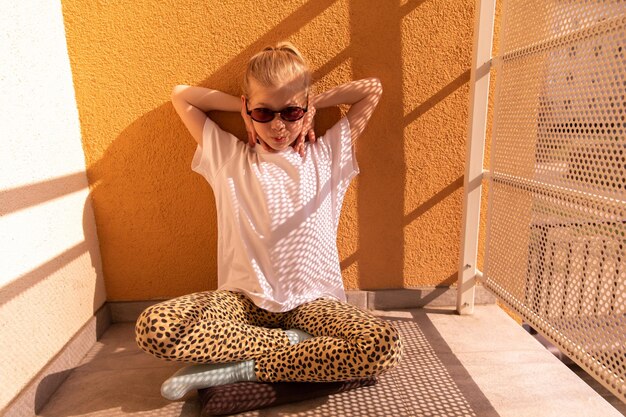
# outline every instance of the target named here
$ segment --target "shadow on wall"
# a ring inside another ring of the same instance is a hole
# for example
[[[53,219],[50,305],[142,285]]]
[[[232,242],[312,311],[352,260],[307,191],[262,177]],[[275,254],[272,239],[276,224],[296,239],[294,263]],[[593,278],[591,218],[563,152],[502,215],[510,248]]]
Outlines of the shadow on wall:
[[[94,312],[102,306],[98,304],[96,294],[105,293],[104,284],[104,278],[101,271],[101,259],[97,244],[98,240],[90,195],[88,195],[84,203],[82,221],[85,240],[69,248],[55,257],[38,266],[34,269],[0,287],[0,306],[8,303],[25,292],[35,287],[41,282],[64,268],[72,262],[88,252],[90,257],[91,266],[96,273],[96,285],[94,293],[93,306]],[[72,174],[33,184],[5,190],[0,190],[0,216],[2,216],[47,202],[81,190],[87,187],[85,175],[82,171]]]
[[[174,111],[170,101],[145,114],[123,130],[98,161],[88,167],[88,173],[93,194],[99,228],[105,230],[100,237],[109,300],[143,299],[146,289],[150,288],[150,298],[168,298],[172,296],[217,288],[217,235],[216,211],[212,190],[202,177],[191,171],[191,163],[196,144]],[[335,2],[327,0],[306,3],[267,33],[248,46],[198,85],[240,94],[239,83],[249,58],[264,47],[286,38]],[[245,137],[245,130],[239,114],[220,114],[211,115],[221,127],[241,138]],[[320,110],[316,117],[316,129],[319,134],[331,126],[339,117],[339,110]],[[162,86],[169,93],[173,85]],[[224,74],[237,74],[237,77],[224,77]],[[318,71],[314,76],[318,78],[323,75]]]
[[[405,176],[404,127],[402,121],[404,106],[401,30],[401,24],[404,13],[398,1],[378,2],[375,9],[363,7],[363,3],[357,0],[350,0],[350,10],[351,52],[354,78],[360,78],[369,74],[379,74],[384,87],[383,97],[367,131],[358,147],[362,171],[359,178],[357,204],[359,224],[359,283],[361,289],[380,288],[381,276],[386,278],[385,287],[402,288],[404,284],[404,204]],[[384,49],[372,49],[371,45],[385,45]]]
[[[132,300],[150,298],[167,298],[181,294],[217,288],[217,235],[216,211],[211,189],[202,177],[192,172],[190,166],[196,145],[168,102],[132,122],[114,140],[99,159],[87,168],[93,196],[109,300]],[[344,256],[343,269],[358,261],[359,289],[381,288],[381,276],[385,281],[383,287],[400,288],[404,286],[404,227],[440,201],[432,198],[408,215],[404,214],[405,171],[404,130],[406,126],[468,81],[470,72],[464,73],[404,117],[401,28],[402,18],[427,0],[382,2],[373,10],[365,8],[356,0],[349,0],[351,44],[315,71],[313,78],[319,80],[344,63],[350,60],[353,79],[377,75],[381,80],[385,90],[382,100],[357,148],[360,169],[357,192],[358,236],[358,251]],[[198,84],[238,94],[241,75],[249,57],[267,45],[287,39],[334,4],[335,0],[308,1]],[[245,137],[245,130],[238,114],[219,114],[214,116],[219,125],[239,137]],[[316,130],[319,135],[341,117],[338,109],[317,112]],[[443,199],[462,186],[462,178],[453,182],[437,195]],[[168,95],[173,85],[162,86]],[[442,271],[446,276],[454,271]],[[237,74],[228,78],[223,74]]]
[[[77,305],[86,306],[89,300],[76,299],[68,292],[63,299],[66,304],[50,305],[60,298],[55,293],[50,302],[43,299],[49,295],[38,292],[39,298],[26,294],[55,274],[74,274],[73,280],[84,280],[95,274],[95,288],[91,295],[92,313],[96,312],[102,305],[106,297],[96,230],[90,195],[88,195],[83,206],[82,223],[85,240],[71,247],[28,272],[0,286],[0,311],[6,305],[16,301],[22,305],[27,302],[29,307],[34,302],[50,304],[44,310],[49,311],[54,308],[60,313],[78,308]],[[33,184],[0,191],[0,216],[6,215],[51,201],[85,189],[87,184],[84,171]],[[70,373],[71,369],[48,375],[37,384],[37,390],[32,404],[24,405],[29,409],[40,410],[56,389]],[[49,334],[43,334],[33,338],[29,343],[47,343]],[[89,256],[90,266],[85,264],[86,260],[76,263],[72,270],[67,266],[84,256],[87,252]],[[96,326],[96,334],[101,335],[107,324],[99,321]],[[12,322],[18,321],[28,331],[29,323],[18,317],[11,317]],[[31,401],[31,397],[19,395],[15,398],[23,404]],[[73,283],[69,288],[75,288],[77,284]],[[59,287],[58,291],[64,291],[65,287]],[[40,236],[32,236],[31,239],[38,239]],[[42,318],[49,321],[51,317]],[[21,299],[24,294],[27,299]],[[93,272],[87,270],[89,266]],[[89,273],[89,277],[82,274]],[[67,306],[74,303],[74,307]],[[52,222],[57,219],[48,219]],[[67,284],[67,280],[62,283]]]

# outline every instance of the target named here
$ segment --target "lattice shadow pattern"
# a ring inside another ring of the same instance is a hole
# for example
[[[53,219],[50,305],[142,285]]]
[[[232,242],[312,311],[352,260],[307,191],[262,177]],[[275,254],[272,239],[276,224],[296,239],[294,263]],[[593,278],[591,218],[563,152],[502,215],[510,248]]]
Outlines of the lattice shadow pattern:
[[[297,417],[352,417],[357,416],[380,417],[419,417],[423,416],[472,417],[493,417],[498,415],[479,389],[467,375],[461,364],[447,348],[441,347],[442,339],[429,321],[420,317],[415,320],[391,320],[398,328],[405,343],[405,350],[402,362],[397,368],[381,376],[377,385],[304,402],[237,414],[240,417],[256,417],[286,415]],[[438,346],[436,351],[432,344],[435,340]]]

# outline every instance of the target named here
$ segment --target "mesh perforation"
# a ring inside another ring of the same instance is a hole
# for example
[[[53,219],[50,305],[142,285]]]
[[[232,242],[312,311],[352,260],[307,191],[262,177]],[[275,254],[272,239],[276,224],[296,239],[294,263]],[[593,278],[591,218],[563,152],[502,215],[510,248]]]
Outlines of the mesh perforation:
[[[501,55],[494,58],[497,71],[497,89],[492,142],[489,213],[485,284],[508,304],[619,397],[626,402],[626,39],[626,1],[511,0],[505,3],[501,33]]]

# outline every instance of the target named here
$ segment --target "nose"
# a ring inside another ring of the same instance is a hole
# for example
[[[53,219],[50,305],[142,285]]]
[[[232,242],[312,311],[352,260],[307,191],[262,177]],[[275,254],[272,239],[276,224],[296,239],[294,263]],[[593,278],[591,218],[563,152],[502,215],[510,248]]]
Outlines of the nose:
[[[278,113],[277,112],[274,116],[274,119],[270,122],[272,129],[278,130],[282,129],[285,125],[283,121]]]

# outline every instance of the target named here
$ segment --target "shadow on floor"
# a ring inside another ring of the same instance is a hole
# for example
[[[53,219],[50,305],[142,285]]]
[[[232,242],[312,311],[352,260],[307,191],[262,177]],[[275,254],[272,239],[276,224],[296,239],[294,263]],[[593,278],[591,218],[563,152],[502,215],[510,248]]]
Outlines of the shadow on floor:
[[[413,320],[392,320],[400,330],[407,342],[404,360],[392,375],[399,395],[408,410],[408,415],[498,417],[497,412],[479,388],[432,323],[427,314],[456,314],[452,311],[421,309],[412,311]]]
[[[380,377],[378,384],[316,399],[238,414],[239,417],[266,416],[333,416],[337,417],[376,416],[458,416],[497,417],[498,414],[448,346],[428,317],[427,313],[447,314],[445,311],[421,309],[408,312],[401,312],[396,316],[387,312],[384,317],[398,327],[405,343],[405,353],[399,366]],[[94,416],[200,416],[200,406],[196,392],[190,393],[180,401],[170,402],[160,396],[160,384],[182,365],[161,361],[142,352],[135,345],[132,323],[119,323],[111,326],[100,340],[54,395],[39,415],[47,417]]]

